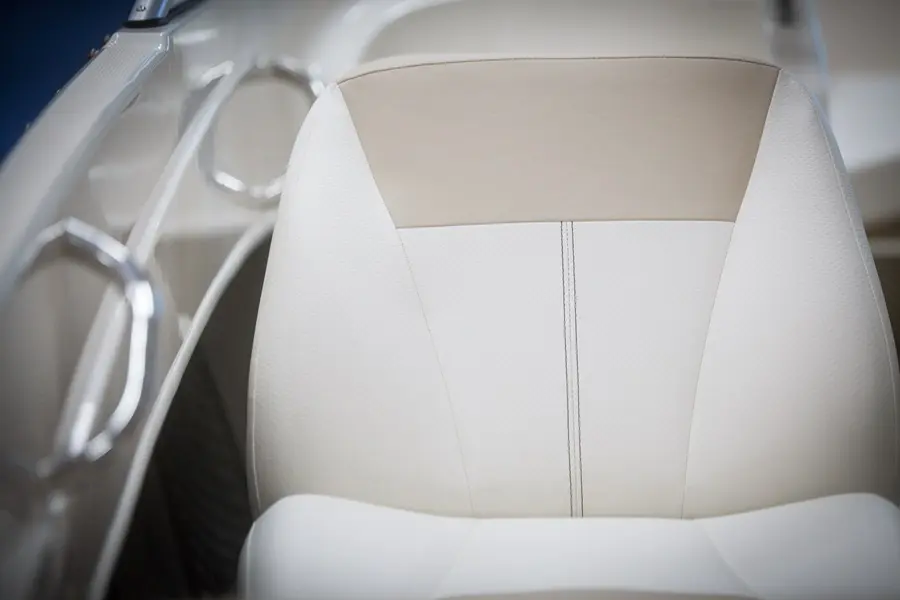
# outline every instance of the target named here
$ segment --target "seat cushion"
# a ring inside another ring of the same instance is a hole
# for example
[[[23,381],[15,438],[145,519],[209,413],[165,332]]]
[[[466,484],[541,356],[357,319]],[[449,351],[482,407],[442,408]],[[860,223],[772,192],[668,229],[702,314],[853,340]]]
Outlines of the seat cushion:
[[[477,519],[432,516],[324,496],[290,496],[274,504],[255,524],[243,550],[240,587],[243,598],[340,599],[519,598],[665,600],[693,598],[816,599],[900,599],[900,509],[875,495],[854,494],[830,497],[730,516],[692,520],[635,518],[533,519]]]

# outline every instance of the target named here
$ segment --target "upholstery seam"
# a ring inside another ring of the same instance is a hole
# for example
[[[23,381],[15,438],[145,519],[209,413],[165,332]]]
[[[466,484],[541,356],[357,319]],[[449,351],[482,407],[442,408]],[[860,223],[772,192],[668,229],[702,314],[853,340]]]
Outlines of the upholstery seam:
[[[892,360],[891,348],[888,339],[887,328],[879,304],[873,280],[864,253],[858,229],[854,225],[848,202],[845,183],[839,171],[833,150],[831,137],[826,130],[816,102],[807,89],[796,80],[792,80],[802,91],[812,106],[820,133],[824,140],[832,168],[832,173],[836,180],[840,192],[845,215],[854,239],[858,255],[866,276],[868,287],[881,327],[882,338],[888,357],[892,394],[893,417],[895,434],[894,449],[895,458],[894,477],[894,484],[891,489],[892,495],[896,495],[896,489],[900,480],[900,431],[898,431],[898,418],[900,412],[898,408],[897,385],[895,378],[895,365]]]
[[[577,467],[574,460],[574,448],[576,433],[572,426],[573,412],[574,406],[572,402],[573,392],[571,384],[571,377],[574,366],[570,363],[571,353],[571,341],[570,337],[571,325],[571,314],[569,307],[571,297],[570,284],[570,260],[568,232],[568,223],[563,221],[562,226],[563,249],[564,309],[565,339],[564,356],[566,367],[566,395],[568,444],[567,451],[569,457],[570,473],[570,513],[572,517],[577,517],[577,505],[575,488],[576,484]]]
[[[580,516],[584,516],[583,468],[582,437],[580,391],[580,369],[579,356],[577,306],[577,292],[575,236],[574,222],[570,222],[571,234],[571,272],[573,320],[572,324],[575,364],[575,379],[574,383],[576,388],[576,417],[578,425],[578,449],[579,495],[581,507]]]
[[[570,425],[571,419],[569,398],[570,392],[570,386],[568,352],[565,350],[568,346],[568,312],[566,308],[567,299],[566,256],[566,231],[565,222],[560,221],[560,237],[562,288],[564,360],[566,396],[566,422],[567,444],[567,454],[570,506],[570,516],[574,517],[574,484],[572,475],[573,471],[571,446],[572,448],[572,433]]]
[[[453,560],[445,574],[439,579],[435,588],[428,597],[437,600],[446,596],[441,593],[455,571],[469,546],[471,545],[472,539],[475,535],[476,531],[481,525],[481,521],[476,519],[468,519],[470,527],[465,538],[455,552]]]
[[[710,330],[718,300],[722,281],[727,265],[728,258],[732,245],[737,219],[729,235],[728,245],[725,252],[713,302],[710,311],[704,343],[699,365],[697,379],[695,384],[694,397],[691,408],[691,416],[687,439],[687,445],[684,466],[684,475],[682,489],[682,498],[680,516],[684,518],[685,503],[692,442],[695,420],[695,412],[700,382],[707,353]]]
[[[504,62],[551,62],[576,61],[580,62],[595,61],[676,60],[724,62],[732,62],[765,67],[780,70],[776,65],[760,60],[744,57],[700,56],[675,55],[625,56],[527,56],[464,57],[441,59],[433,55],[423,57],[422,62],[414,62],[403,64],[380,67],[338,79],[336,83],[339,87],[346,83],[372,75],[417,68],[453,65],[476,64]]]
[[[444,372],[443,366],[439,356],[431,327],[429,322],[416,278],[412,268],[404,241],[395,228],[395,236],[399,243],[416,296],[429,339],[445,393],[452,420],[463,472],[465,480],[471,515],[476,517],[472,495],[472,491],[464,452],[459,431],[458,419]]]
[[[708,322],[696,380],[687,439],[687,444],[684,463],[684,474],[683,478],[680,517],[684,518],[687,493],[687,487],[692,443],[694,430],[697,398],[708,348],[709,336],[714,315],[718,303],[721,286],[728,263],[728,259],[732,246],[734,235],[753,175],[755,171],[763,136],[765,132],[774,103],[774,97],[781,75],[780,68],[773,85],[769,106],[760,133],[760,138],[757,143],[757,152],[751,167],[740,206],[733,222],[731,230],[712,304]]]
[[[466,223],[453,223],[433,225],[412,225],[396,226],[397,231],[407,231],[490,227],[514,225],[530,225],[534,224],[543,225],[556,223],[561,224],[567,222],[574,224],[591,223],[622,223],[635,224],[658,223],[704,223],[734,224],[734,219],[711,218],[709,219],[692,217],[675,219],[663,218],[615,219],[598,218],[594,219],[580,219],[561,222],[558,218],[554,219],[521,221],[503,220],[488,222]]]
[[[743,577],[739,573],[732,563],[727,559],[725,555],[715,542],[704,526],[704,523],[700,520],[695,520],[693,523],[710,545],[723,564],[739,583],[745,587],[745,591],[749,593],[753,598],[764,599],[764,595],[757,590]]]
[[[450,413],[464,477],[471,515],[475,517],[475,512],[471,486],[464,452],[460,436],[457,416],[437,348],[418,285],[403,239],[386,204],[377,180],[372,172],[365,146],[359,136],[352,114],[341,89],[338,85],[333,84],[339,95],[342,104],[352,127],[366,163],[373,185],[377,191],[382,205],[386,212],[393,226],[394,235],[401,249],[416,296],[429,339],[445,393]]]
[[[563,262],[563,289],[564,359],[566,370],[566,395],[568,444],[570,489],[570,512],[573,517],[583,517],[583,482],[581,450],[579,379],[577,347],[577,324],[575,300],[574,228],[572,221],[561,222],[561,231]]]

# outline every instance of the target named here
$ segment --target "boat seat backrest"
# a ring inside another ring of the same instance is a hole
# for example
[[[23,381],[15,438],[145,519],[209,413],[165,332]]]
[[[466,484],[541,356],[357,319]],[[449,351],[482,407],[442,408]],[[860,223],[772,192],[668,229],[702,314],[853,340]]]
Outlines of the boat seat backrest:
[[[260,512],[291,493],[319,494],[435,514],[487,517],[629,516],[707,517],[849,492],[895,493],[897,481],[896,355],[881,290],[839,154],[813,99],[791,75],[765,63],[716,58],[435,58],[371,64],[328,87],[309,113],[295,145],[271,250],[258,321],[250,383],[249,460],[254,499]]]

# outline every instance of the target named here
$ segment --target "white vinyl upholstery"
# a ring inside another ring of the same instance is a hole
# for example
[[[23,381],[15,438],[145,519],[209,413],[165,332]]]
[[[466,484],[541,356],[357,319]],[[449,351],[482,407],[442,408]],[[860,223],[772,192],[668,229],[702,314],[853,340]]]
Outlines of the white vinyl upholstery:
[[[694,598],[828,598],[832,588],[860,598],[900,597],[900,581],[882,573],[899,572],[896,507],[873,496],[895,499],[898,482],[897,362],[881,290],[840,157],[809,93],[789,75],[769,66],[729,59],[600,59],[432,59],[356,73],[325,91],[307,117],[294,148],[267,268],[251,369],[248,460],[255,506],[263,515],[244,551],[248,597],[411,598],[497,597]],[[855,524],[872,519],[887,528],[867,546]],[[869,586],[866,554],[888,562]],[[477,102],[442,94],[477,83]],[[553,81],[530,96],[520,94],[533,81]],[[829,552],[815,551],[829,531]],[[669,106],[652,94],[662,84]],[[700,110],[713,94],[722,105]]]
[[[710,317],[734,224],[726,222],[602,222],[574,224],[576,273],[582,464],[590,466],[583,473],[585,515],[681,516],[684,492],[687,444],[692,422],[692,410]]]
[[[255,523],[245,547],[240,586],[242,597],[267,599],[408,600],[479,598],[516,598],[621,600],[751,599],[768,600],[885,600],[897,598],[900,582],[900,515],[891,503],[870,495],[844,495],[732,516],[689,521],[674,519],[473,519],[430,516],[322,496],[295,496],[281,500]]]
[[[561,331],[563,313],[559,255],[560,229],[558,222],[507,225],[409,229],[399,231],[423,308],[454,414],[474,514],[517,516],[534,514],[567,515],[570,510],[566,416],[566,373],[564,341]]]

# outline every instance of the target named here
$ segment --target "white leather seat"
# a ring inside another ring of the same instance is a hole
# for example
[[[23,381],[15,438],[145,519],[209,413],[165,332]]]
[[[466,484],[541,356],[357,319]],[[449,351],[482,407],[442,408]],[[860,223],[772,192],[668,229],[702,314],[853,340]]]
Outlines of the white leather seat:
[[[895,506],[873,495],[842,495],[732,516],[697,520],[608,518],[602,519],[474,519],[438,517],[320,496],[302,495],[282,499],[260,518],[247,541],[243,596],[250,598],[392,598],[397,600],[431,598],[563,598],[568,599],[775,598],[808,599],[897,598],[897,567],[900,562],[900,519]]]
[[[897,362],[880,286],[839,154],[809,94],[791,76],[770,65],[730,59],[649,57],[628,59],[429,59],[371,65],[328,88],[307,116],[294,149],[271,250],[257,326],[251,377],[248,462],[258,519],[244,549],[241,592],[248,598],[900,598],[900,513],[894,504],[898,483]]]

